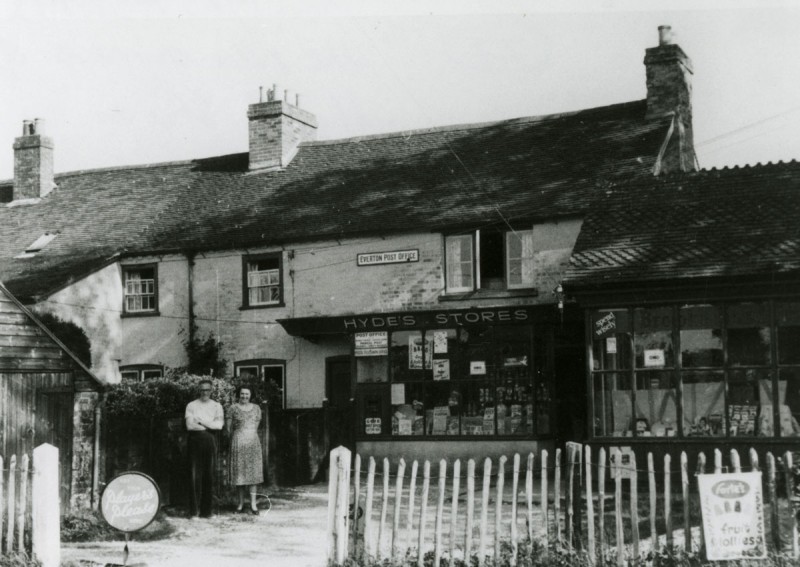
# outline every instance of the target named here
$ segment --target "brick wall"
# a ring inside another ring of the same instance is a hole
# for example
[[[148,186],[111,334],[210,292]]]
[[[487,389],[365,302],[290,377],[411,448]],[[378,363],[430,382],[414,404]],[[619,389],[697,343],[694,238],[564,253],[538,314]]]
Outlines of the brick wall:
[[[95,411],[100,395],[96,392],[81,392],[75,394],[75,398],[73,418],[73,441],[71,497],[70,508],[74,510],[81,508],[87,509],[91,507],[92,502],[99,498],[99,494],[93,494],[94,452],[95,420]]]

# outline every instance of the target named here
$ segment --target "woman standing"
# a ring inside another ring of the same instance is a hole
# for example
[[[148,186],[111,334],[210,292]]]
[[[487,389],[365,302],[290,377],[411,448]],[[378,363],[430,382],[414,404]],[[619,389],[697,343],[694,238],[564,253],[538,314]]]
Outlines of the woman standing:
[[[262,450],[257,432],[261,419],[262,413],[259,406],[251,402],[252,391],[246,387],[240,387],[238,391],[238,403],[232,405],[229,413],[231,432],[231,477],[238,490],[238,503],[237,512],[242,512],[244,508],[245,487],[249,487],[250,499],[250,514],[259,515],[256,500],[256,487],[263,482]]]

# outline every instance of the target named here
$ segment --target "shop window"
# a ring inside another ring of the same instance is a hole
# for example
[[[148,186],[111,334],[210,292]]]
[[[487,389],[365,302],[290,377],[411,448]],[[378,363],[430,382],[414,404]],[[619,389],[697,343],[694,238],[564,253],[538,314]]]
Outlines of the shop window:
[[[634,435],[648,437],[669,437],[677,435],[677,401],[676,390],[673,372],[648,371],[641,371],[636,373],[636,390],[634,394],[635,418],[634,422],[635,426],[633,431]]]
[[[458,329],[432,329],[390,332],[387,339],[388,353],[383,356],[368,356],[372,352],[379,352],[381,347],[370,344],[371,337],[356,337],[357,360],[357,391],[360,402],[359,409],[363,435],[422,436],[451,436],[530,435],[536,432],[534,381],[531,326],[472,326]],[[542,405],[541,423],[550,422],[549,405]],[[381,415],[387,408],[390,415],[390,428],[386,426],[385,416]],[[549,384],[541,387],[542,398],[552,388]],[[388,365],[389,383],[383,383],[387,374]]]
[[[281,253],[273,253],[255,256],[248,256],[243,259],[243,297],[244,307],[266,307],[283,305]]]
[[[722,314],[720,307],[709,305],[693,305],[680,308],[680,329],[681,363],[684,368],[723,367]]]
[[[771,342],[769,304],[765,303],[742,303],[728,306],[727,311],[727,343],[729,364],[736,366],[768,365],[771,360]]]
[[[595,374],[593,381],[594,420],[594,431],[596,436],[621,437],[632,436],[635,428],[633,417],[633,391],[629,373],[609,372]]]
[[[277,396],[280,401],[280,408],[286,408],[285,373],[285,362],[277,359],[252,359],[234,363],[234,372],[237,377],[243,377],[260,378],[267,383],[271,383],[277,392]]]
[[[159,365],[147,364],[143,364],[139,365],[121,365],[119,368],[122,380],[125,383],[133,383],[151,379],[155,379],[163,377],[163,367]]]
[[[682,404],[684,425],[684,435],[696,437],[701,436],[725,436],[725,387],[724,374],[720,372],[684,372],[683,377]]]
[[[148,315],[157,314],[158,310],[157,266],[153,264],[148,265],[131,265],[122,267],[123,279],[123,315]]]
[[[533,230],[515,230],[483,229],[464,235],[449,235],[445,237],[446,293],[470,292],[480,288],[494,290],[531,288],[534,284],[534,270]]]

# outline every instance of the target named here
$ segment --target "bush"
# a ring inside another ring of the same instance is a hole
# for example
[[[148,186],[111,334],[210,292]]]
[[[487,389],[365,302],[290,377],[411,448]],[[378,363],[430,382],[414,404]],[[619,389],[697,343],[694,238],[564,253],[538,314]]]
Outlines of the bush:
[[[41,562],[31,557],[26,552],[12,552],[0,556],[0,567],[41,567]]]

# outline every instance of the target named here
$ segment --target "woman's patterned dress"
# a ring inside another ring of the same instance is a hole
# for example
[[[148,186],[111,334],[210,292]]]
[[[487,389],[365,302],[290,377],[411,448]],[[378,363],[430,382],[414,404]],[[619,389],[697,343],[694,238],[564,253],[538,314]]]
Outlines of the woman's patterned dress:
[[[247,411],[237,404],[233,404],[230,409],[232,437],[231,444],[231,479],[236,486],[261,484],[263,480],[262,451],[257,431],[262,415],[260,407],[252,403]]]

